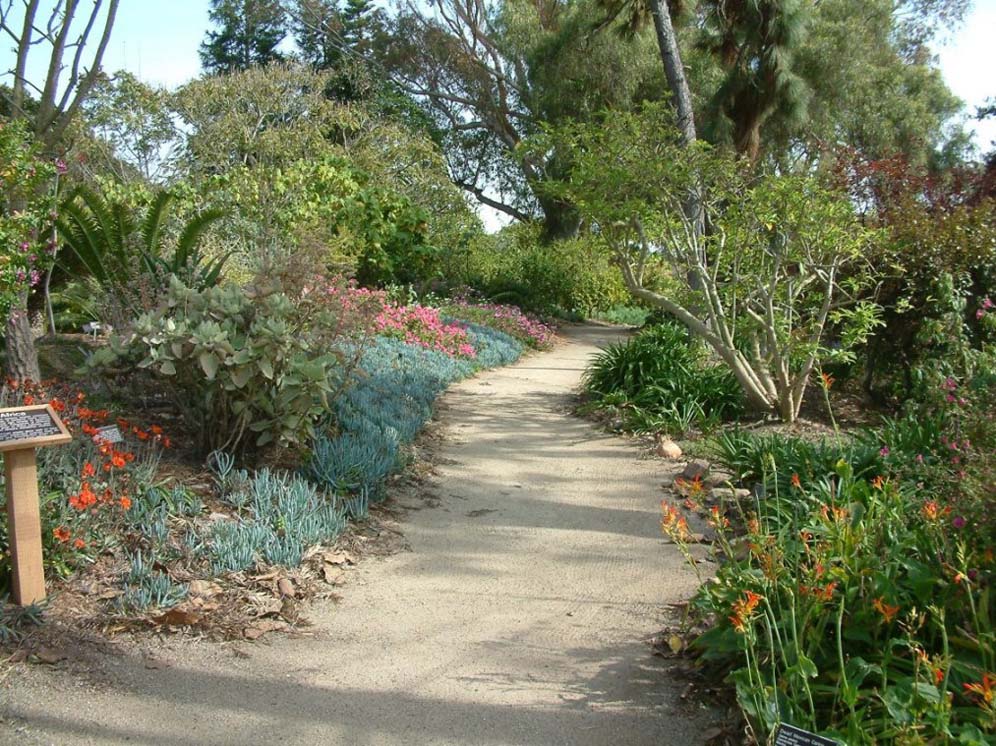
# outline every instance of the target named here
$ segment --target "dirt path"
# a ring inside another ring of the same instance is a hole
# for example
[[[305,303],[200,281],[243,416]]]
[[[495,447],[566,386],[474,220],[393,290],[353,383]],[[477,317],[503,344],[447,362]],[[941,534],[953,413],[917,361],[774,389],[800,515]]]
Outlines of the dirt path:
[[[691,714],[644,641],[660,626],[662,604],[688,596],[696,583],[675,550],[661,541],[657,520],[662,464],[641,458],[632,444],[603,434],[567,413],[586,359],[619,331],[578,325],[559,348],[453,386],[439,407],[446,435],[435,485],[439,505],[411,512],[401,523],[413,551],[360,563],[337,605],[311,609],[318,637],[239,646],[248,656],[223,645],[167,640],[155,653],[170,666],[151,671],[138,653],[112,656],[97,681],[84,681],[64,671],[22,666],[0,685],[0,744],[155,744],[161,746],[202,746],[206,744],[392,744],[685,745],[698,743],[703,721]]]

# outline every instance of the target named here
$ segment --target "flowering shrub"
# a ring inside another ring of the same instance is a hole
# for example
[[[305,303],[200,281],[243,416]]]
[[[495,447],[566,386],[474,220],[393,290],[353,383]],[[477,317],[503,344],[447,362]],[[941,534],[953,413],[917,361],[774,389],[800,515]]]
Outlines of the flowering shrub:
[[[853,439],[812,443],[786,437],[728,434],[718,439],[720,460],[742,481],[756,484],[753,505],[716,506],[706,518],[717,537],[715,545],[724,558],[715,583],[701,587],[696,608],[714,624],[696,643],[702,656],[729,668],[741,706],[759,741],[783,721],[836,736],[848,744],[948,742],[990,744],[996,735],[996,636],[993,632],[996,608],[990,587],[996,571],[992,544],[996,437],[996,378],[988,374],[963,384],[950,377],[937,386],[932,401]],[[676,542],[688,541],[674,506],[667,505],[663,527]],[[739,537],[729,523],[732,516],[747,532]]]
[[[0,248],[0,314],[6,315],[22,293],[40,283],[57,250],[54,236],[49,238],[44,226],[51,222],[56,201],[57,175],[65,172],[65,165],[60,161],[53,163],[42,160],[22,121],[0,121]]]
[[[402,340],[406,343],[434,350],[454,357],[473,358],[477,355],[465,328],[458,323],[444,322],[438,309],[415,304],[406,306],[388,303],[382,309],[374,321],[375,328],[378,334]]]
[[[111,542],[127,517],[135,495],[152,483],[162,450],[171,446],[170,440],[159,425],[143,427],[119,418],[114,420],[107,409],[92,409],[86,405],[86,393],[51,383],[38,384],[8,380],[0,395],[0,406],[15,406],[49,403],[75,437],[69,444],[38,450],[38,468],[42,509],[44,556],[48,567],[64,575],[82,560],[97,553]],[[6,585],[9,572],[6,532],[6,516],[1,516],[0,526],[0,588]],[[119,442],[111,442],[101,428],[114,424],[123,439]]]
[[[716,546],[724,557],[716,582],[703,586],[694,603],[715,625],[695,643],[703,658],[729,667],[742,709],[760,742],[782,721],[843,739],[847,744],[928,743],[950,738],[962,743],[990,743],[983,734],[996,732],[992,698],[983,689],[993,677],[996,655],[991,625],[996,613],[987,588],[996,569],[991,548],[969,542],[950,506],[938,500],[924,500],[899,482],[879,474],[871,480],[861,479],[841,460],[832,479],[805,482],[800,479],[787,491],[770,482],[773,492],[740,513],[747,535],[736,537],[727,520],[728,506],[715,507],[707,518],[717,537]],[[664,519],[674,526],[673,507],[667,506]]]
[[[444,305],[443,310],[449,316],[486,325],[506,333],[533,348],[544,349],[551,346],[555,332],[551,326],[525,314],[516,306],[485,303],[474,303],[465,298],[457,298]]]

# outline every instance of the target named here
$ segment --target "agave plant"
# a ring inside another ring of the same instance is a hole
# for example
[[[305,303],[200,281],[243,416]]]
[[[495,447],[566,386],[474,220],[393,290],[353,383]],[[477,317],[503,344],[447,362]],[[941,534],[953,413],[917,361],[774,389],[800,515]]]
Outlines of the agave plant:
[[[64,255],[61,265],[72,274],[82,269],[129,312],[142,310],[136,299],[136,288],[145,285],[157,297],[166,289],[170,275],[177,275],[189,286],[202,289],[216,285],[230,253],[210,260],[201,253],[199,243],[208,228],[225,215],[221,210],[206,210],[185,222],[171,247],[165,227],[175,195],[167,191],[159,192],[141,213],[120,202],[109,200],[92,189],[80,186],[62,204],[57,223],[62,241],[69,250],[69,262]]]

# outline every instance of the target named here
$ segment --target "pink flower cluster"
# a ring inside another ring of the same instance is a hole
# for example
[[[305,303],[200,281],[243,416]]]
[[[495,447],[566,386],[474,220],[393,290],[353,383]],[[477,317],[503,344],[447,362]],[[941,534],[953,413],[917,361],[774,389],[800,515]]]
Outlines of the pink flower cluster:
[[[465,299],[456,299],[451,306],[452,315],[471,321],[479,322],[508,334],[536,348],[546,348],[552,341],[555,332],[552,327],[526,315],[517,306],[471,302]]]
[[[982,301],[980,308],[976,312],[976,319],[980,320],[996,306],[990,298],[986,296]]]
[[[438,351],[453,357],[476,358],[476,350],[472,345],[466,329],[458,324],[444,322],[438,309],[417,304],[403,305],[390,301],[386,291],[358,287],[354,281],[335,278],[324,282],[323,294],[326,300],[335,304],[337,314],[356,320],[354,324],[363,324],[373,333],[402,340],[406,343]]]
[[[476,358],[476,351],[470,342],[466,329],[458,324],[443,322],[438,309],[422,306],[417,304],[406,306],[386,303],[374,321],[375,330],[380,334],[400,339],[406,343],[438,351],[453,357]]]

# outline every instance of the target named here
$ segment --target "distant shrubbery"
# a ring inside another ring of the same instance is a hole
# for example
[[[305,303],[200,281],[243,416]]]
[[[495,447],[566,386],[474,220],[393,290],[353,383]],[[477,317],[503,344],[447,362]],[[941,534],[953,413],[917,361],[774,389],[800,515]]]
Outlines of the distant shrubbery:
[[[472,243],[456,265],[449,279],[476,289],[494,302],[515,305],[534,313],[589,316],[596,311],[624,302],[628,297],[618,269],[595,241],[581,238],[545,244],[540,242],[539,227],[516,224],[493,236],[480,236]]]

